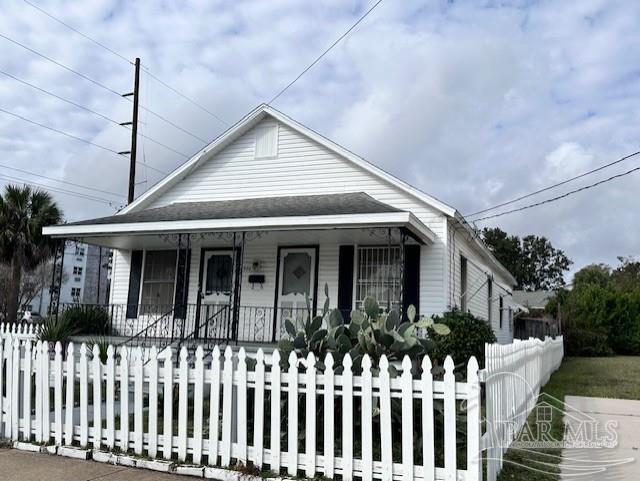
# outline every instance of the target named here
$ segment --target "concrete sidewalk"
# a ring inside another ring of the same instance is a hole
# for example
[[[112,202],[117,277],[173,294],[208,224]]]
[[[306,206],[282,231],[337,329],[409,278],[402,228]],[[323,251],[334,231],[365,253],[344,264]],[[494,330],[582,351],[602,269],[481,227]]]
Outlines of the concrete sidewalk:
[[[91,481],[96,480],[107,481],[187,481],[192,478],[185,476],[173,475],[142,469],[131,468],[98,462],[79,460],[58,456],[7,449],[0,449],[0,481]]]
[[[587,481],[618,480],[638,481],[640,477],[640,401],[613,399],[565,396],[565,420],[575,432],[586,424],[594,423],[600,436],[606,434],[604,427],[609,422],[615,422],[616,446],[611,448],[590,448],[564,449],[562,454],[561,473],[561,479],[575,479]]]

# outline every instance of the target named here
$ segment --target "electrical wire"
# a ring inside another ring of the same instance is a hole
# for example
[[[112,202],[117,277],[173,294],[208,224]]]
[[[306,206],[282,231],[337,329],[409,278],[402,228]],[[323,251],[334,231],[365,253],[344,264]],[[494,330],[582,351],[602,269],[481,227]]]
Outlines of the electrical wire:
[[[121,54],[102,43],[98,41],[48,12],[28,0],[23,0],[23,2],[38,10],[45,15],[98,46],[104,49],[119,58],[132,65],[132,61]],[[148,75],[165,87],[186,100],[211,116],[223,124],[229,126],[229,123],[197,102],[170,85],[150,72],[148,67],[143,65]]]
[[[0,69],[0,73],[16,81],[57,99],[95,115],[111,123],[131,131],[129,127],[125,126],[113,119],[92,109],[60,96],[56,94],[17,77]],[[161,142],[142,133],[137,134],[147,139],[152,142],[185,158],[189,158],[189,156],[172,148]]]
[[[123,158],[127,158],[126,156],[110,148],[85,139],[41,123],[32,120],[7,110],[0,108],[0,112],[4,113],[29,123],[73,139],[101,149],[112,153]],[[148,168],[157,172],[163,175],[168,175],[168,173],[147,165]]]
[[[104,190],[98,189],[93,187],[89,187],[79,184],[47,176],[30,171],[13,167],[8,165],[0,164],[0,168],[11,170],[25,174],[42,178],[52,181],[57,182],[64,184],[89,190],[105,194],[114,196],[120,198],[126,198],[126,195]]]
[[[326,55],[338,44],[358,25],[380,4],[381,4],[383,0],[379,0],[368,9],[357,21],[326,49],[310,64],[294,79],[275,95],[267,104],[269,105],[279,98],[283,94],[303,76]]]
[[[593,169],[557,183],[532,192],[494,206],[467,215],[464,217],[472,217],[519,201],[524,199],[566,184],[573,181],[613,166],[635,156],[640,155],[640,151],[638,151],[620,158],[612,162],[605,164]]]
[[[93,196],[79,192],[50,186],[43,184],[33,182],[16,177],[0,174],[0,181],[19,182],[34,187],[40,188],[54,192],[77,197],[82,199],[89,200],[106,204],[116,208],[117,204],[115,201],[101,197]]]
[[[114,55],[124,60],[130,64],[133,64],[133,62],[117,52],[113,50],[107,46],[87,35],[68,24],[51,14],[46,11],[37,5],[27,0],[23,0],[23,2],[34,8],[38,10],[45,15],[88,40],[113,54]]]
[[[0,38],[3,38],[12,43],[19,46],[24,49],[82,78],[111,93],[116,95],[120,98],[130,102],[134,102],[128,97],[123,97],[122,94],[114,90],[100,82],[47,56],[1,33],[0,34]],[[209,143],[208,141],[190,132],[145,106],[140,104],[138,108],[145,110],[159,119],[188,135],[205,144]]]
[[[602,180],[565,193],[561,195],[528,205],[496,214],[475,219],[471,222],[477,222],[499,217],[509,214],[521,211],[560,200],[574,194],[590,189],[619,178],[623,177],[640,170],[640,166]]]

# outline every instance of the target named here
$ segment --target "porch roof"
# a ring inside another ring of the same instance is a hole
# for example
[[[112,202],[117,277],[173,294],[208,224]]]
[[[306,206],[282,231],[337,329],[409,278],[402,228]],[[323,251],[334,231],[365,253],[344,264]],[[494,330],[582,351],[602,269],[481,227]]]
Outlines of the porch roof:
[[[435,234],[412,214],[378,201],[363,192],[354,193],[260,198],[222,201],[177,203],[166,206],[54,226],[45,227],[43,233],[50,236],[79,238],[90,243],[90,238],[127,234],[179,233],[217,231],[284,230],[384,227],[405,227],[415,237],[421,241],[431,242],[435,240]]]

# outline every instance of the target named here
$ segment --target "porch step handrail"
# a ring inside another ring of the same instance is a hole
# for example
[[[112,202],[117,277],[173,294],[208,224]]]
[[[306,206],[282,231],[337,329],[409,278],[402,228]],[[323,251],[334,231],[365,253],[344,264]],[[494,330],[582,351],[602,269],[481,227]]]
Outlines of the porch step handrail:
[[[159,324],[164,321],[175,312],[175,305],[168,311],[162,315],[156,320],[147,326],[142,330],[126,339],[117,345],[117,347],[134,344],[138,338],[144,337],[145,341],[147,340],[148,334],[152,329],[156,329]],[[173,342],[173,325],[171,331],[171,342]]]

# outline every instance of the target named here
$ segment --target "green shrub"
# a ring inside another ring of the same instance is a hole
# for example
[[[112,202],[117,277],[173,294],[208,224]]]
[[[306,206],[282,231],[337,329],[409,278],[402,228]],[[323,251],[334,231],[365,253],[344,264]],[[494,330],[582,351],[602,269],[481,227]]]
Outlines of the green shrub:
[[[87,306],[72,306],[59,315],[78,327],[78,334],[92,334],[101,335],[107,333],[110,321],[108,313],[99,307]]]
[[[107,312],[97,307],[72,306],[61,313],[58,317],[52,316],[46,319],[40,332],[39,339],[53,342],[57,341],[64,342],[68,340],[70,336],[94,334],[99,335],[107,334],[110,321],[109,316]]]
[[[45,319],[38,334],[38,339],[42,341],[55,342],[59,341],[61,342],[65,342],[72,336],[78,334],[78,328],[72,319],[61,316],[57,318],[52,316]]]
[[[475,356],[480,366],[484,366],[484,343],[496,343],[496,337],[489,323],[470,314],[457,310],[446,312],[441,316],[434,316],[434,322],[449,326],[450,332],[447,336],[442,336],[429,327],[429,337],[435,342],[435,348],[432,353],[432,359],[442,365],[447,355],[451,355],[455,364],[466,364],[471,356]]]
[[[365,354],[370,357],[376,370],[382,354],[390,361],[402,361],[405,356],[419,359],[430,352],[433,346],[432,340],[420,335],[420,329],[428,328],[446,337],[449,328],[426,318],[416,319],[416,310],[414,306],[408,306],[406,322],[395,310],[381,315],[379,305],[375,299],[368,297],[364,300],[364,311],[352,311],[350,323],[346,324],[339,309],[329,310],[328,289],[325,285],[326,300],[323,314],[313,317],[309,315],[299,331],[290,320],[285,320],[285,327],[290,339],[281,340],[279,346],[282,356],[282,364],[286,366],[289,353],[293,351],[300,357],[306,357],[312,351],[316,357],[318,369],[324,369],[322,361],[327,353],[332,353],[336,366],[336,372],[340,372],[343,358],[348,353],[352,359],[354,372],[359,372]],[[395,368],[391,367],[390,371],[394,374]]]

